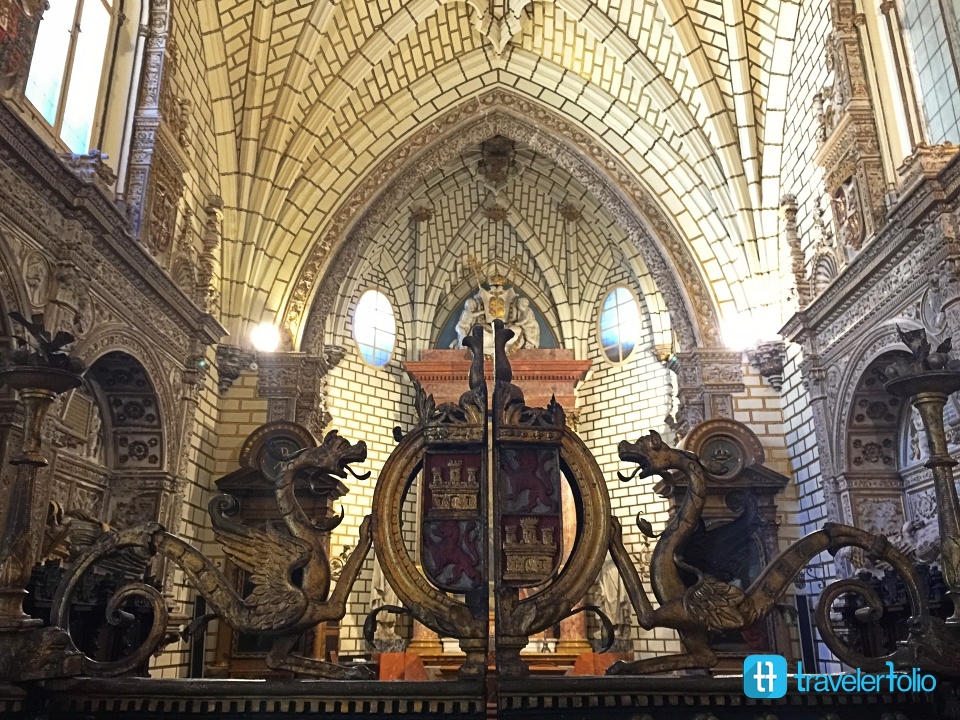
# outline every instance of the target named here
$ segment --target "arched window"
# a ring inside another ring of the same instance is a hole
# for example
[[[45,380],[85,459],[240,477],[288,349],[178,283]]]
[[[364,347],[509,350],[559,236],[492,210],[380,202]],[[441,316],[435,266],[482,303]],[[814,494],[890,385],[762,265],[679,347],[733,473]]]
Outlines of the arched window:
[[[600,342],[604,353],[611,362],[618,363],[626,361],[633,352],[641,333],[641,319],[638,304],[632,292],[624,287],[617,287],[609,293],[603,303],[600,314],[599,329]]]
[[[927,123],[928,141],[933,144],[945,142],[960,143],[960,70],[955,59],[960,50],[960,29],[957,16],[960,2],[932,2],[928,0],[903,0],[903,23],[912,46],[915,69],[918,77],[923,108]]]
[[[389,362],[396,342],[396,325],[394,313],[388,299],[378,290],[369,290],[362,295],[355,310],[353,321],[353,334],[363,361],[375,367],[382,367]]]
[[[39,27],[33,58],[25,90],[26,97],[39,112],[60,139],[75,153],[87,153],[97,125],[97,109],[102,104],[103,80],[109,73],[105,71],[105,63],[112,53],[107,50],[112,47],[113,12],[115,0],[54,0],[44,15]]]

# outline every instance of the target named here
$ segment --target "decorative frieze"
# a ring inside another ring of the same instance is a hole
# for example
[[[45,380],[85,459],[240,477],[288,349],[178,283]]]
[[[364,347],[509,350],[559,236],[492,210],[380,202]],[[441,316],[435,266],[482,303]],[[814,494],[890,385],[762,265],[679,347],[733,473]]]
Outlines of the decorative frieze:
[[[720,349],[698,348],[691,351],[675,354],[679,363],[678,382],[678,394],[679,404],[676,421],[679,426],[676,431],[681,436],[705,420],[720,417],[733,418],[732,395],[743,392],[742,352]]]
[[[311,355],[304,353],[263,353],[258,356],[258,395],[268,399],[268,418],[272,421],[286,420],[293,421],[307,428],[319,438],[331,419],[327,406],[327,375],[344,357],[346,350],[338,346],[326,346],[320,355]]]

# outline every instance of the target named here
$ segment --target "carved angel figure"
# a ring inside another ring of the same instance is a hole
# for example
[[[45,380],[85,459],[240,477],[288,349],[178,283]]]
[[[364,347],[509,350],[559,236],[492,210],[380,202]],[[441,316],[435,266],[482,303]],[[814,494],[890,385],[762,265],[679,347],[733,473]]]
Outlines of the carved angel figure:
[[[540,327],[532,308],[531,308],[529,299],[522,297],[517,300],[514,319],[511,327],[516,330],[519,329],[522,333],[521,346],[525,348],[535,348],[539,347],[540,341]]]
[[[457,339],[452,349],[459,349],[464,347],[462,343],[464,338],[470,335],[472,328],[477,324],[483,322],[484,313],[479,300],[474,297],[470,297],[465,301],[463,310],[456,326]]]

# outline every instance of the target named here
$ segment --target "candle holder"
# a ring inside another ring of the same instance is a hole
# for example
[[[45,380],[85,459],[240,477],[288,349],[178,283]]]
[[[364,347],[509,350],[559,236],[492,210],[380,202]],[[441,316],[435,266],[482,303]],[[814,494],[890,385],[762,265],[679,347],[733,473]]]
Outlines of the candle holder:
[[[41,481],[37,471],[48,463],[41,453],[43,421],[56,396],[82,385],[83,364],[62,350],[75,339],[69,333],[61,332],[52,337],[43,324],[43,315],[36,315],[29,322],[20,313],[10,313],[11,317],[29,333],[30,341],[18,337],[19,347],[5,357],[0,374],[0,384],[16,389],[24,411],[24,426],[20,452],[9,461],[18,469],[5,503],[6,513],[0,528],[0,680],[19,681],[65,676],[79,672],[81,656],[63,629],[42,626],[41,620],[28,617],[23,611],[22,605],[35,561],[42,528],[36,526],[36,498],[47,498],[47,487],[37,487]]]
[[[923,329],[905,332],[898,326],[899,337],[910,349],[913,356],[911,360],[898,361],[886,369],[888,379],[884,386],[888,393],[908,400],[919,412],[926,435],[930,457],[924,465],[932,470],[937,505],[943,577],[954,607],[952,615],[945,621],[950,625],[960,625],[960,502],[953,477],[953,469],[958,463],[949,455],[943,417],[943,409],[950,395],[960,389],[960,360],[950,358],[951,340],[947,339],[933,351]]]

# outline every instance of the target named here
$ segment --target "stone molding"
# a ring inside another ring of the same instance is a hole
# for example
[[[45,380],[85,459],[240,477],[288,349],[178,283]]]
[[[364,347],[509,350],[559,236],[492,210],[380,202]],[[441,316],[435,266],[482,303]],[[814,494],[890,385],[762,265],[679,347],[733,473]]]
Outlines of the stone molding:
[[[315,437],[320,437],[332,418],[327,409],[327,374],[342,360],[346,353],[344,348],[337,346],[327,346],[319,356],[298,352],[261,353],[257,356],[258,384],[258,396],[268,398],[267,422],[286,420],[305,426]]]

